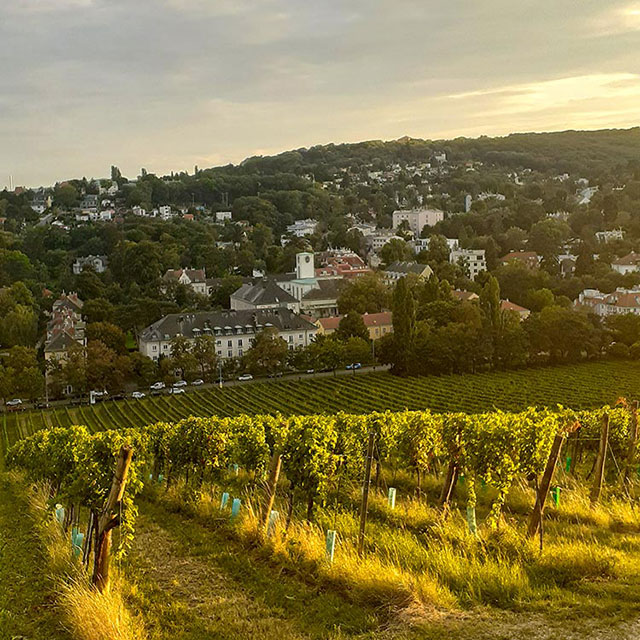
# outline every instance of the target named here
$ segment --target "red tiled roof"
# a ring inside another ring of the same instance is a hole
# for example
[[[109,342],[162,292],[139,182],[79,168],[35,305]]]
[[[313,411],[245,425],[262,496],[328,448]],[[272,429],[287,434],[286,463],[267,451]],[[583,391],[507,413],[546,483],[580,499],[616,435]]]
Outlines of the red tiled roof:
[[[501,300],[501,310],[508,310],[515,311],[519,313],[530,312],[530,310],[523,307],[512,302],[508,300]]]

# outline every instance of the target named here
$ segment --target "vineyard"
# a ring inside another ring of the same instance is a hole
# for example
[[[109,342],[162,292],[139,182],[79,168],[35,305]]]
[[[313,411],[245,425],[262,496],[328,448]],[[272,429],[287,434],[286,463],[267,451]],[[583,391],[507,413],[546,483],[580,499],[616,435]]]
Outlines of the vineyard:
[[[592,607],[599,606],[592,586],[600,585],[600,607],[607,585],[635,590],[627,609],[637,612],[638,516],[631,505],[638,491],[636,406],[623,406],[586,411],[531,409],[518,413],[492,412],[476,414],[412,411],[325,415],[265,415],[197,418],[94,433],[80,426],[42,430],[15,443],[6,454],[9,466],[26,470],[31,480],[49,482],[56,500],[65,505],[63,525],[85,533],[77,544],[79,560],[88,565],[94,545],[93,580],[100,587],[108,583],[110,531],[117,530],[116,558],[123,557],[134,544],[139,504],[178,513],[223,531],[237,544],[293,571],[298,571],[360,606],[393,612],[420,604],[443,612],[476,605],[506,608],[539,606],[550,595],[567,604],[579,594]],[[546,503],[549,522],[543,524]]]
[[[6,413],[2,416],[2,444],[5,449],[17,440],[43,428],[67,427],[74,424],[85,424],[92,432],[116,428],[138,427],[161,421],[175,421],[190,416],[228,416],[259,413],[293,415],[345,411],[360,413],[383,410],[423,409],[474,412],[497,409],[515,411],[531,406],[554,407],[558,404],[576,409],[588,408],[614,403],[620,396],[633,397],[640,386],[640,364],[632,362],[598,362],[530,370],[458,376],[428,377],[401,379],[386,373],[360,374],[353,376],[323,377],[262,382],[228,387],[203,389],[173,396],[166,395],[99,403],[93,406],[70,406],[47,410]]]

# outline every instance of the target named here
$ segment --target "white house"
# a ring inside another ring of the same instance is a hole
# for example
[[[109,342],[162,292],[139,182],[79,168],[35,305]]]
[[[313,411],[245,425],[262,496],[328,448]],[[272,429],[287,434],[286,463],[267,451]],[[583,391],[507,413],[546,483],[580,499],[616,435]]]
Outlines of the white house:
[[[93,255],[82,257],[77,257],[73,264],[72,268],[74,275],[79,275],[84,269],[86,267],[92,268],[96,273],[103,273],[106,271],[108,264],[108,260],[107,256]]]
[[[458,248],[451,251],[449,258],[450,263],[460,265],[464,265],[468,270],[470,279],[474,281],[478,274],[486,270],[485,249],[460,249]]]
[[[402,240],[404,239],[397,235],[391,230],[382,229],[375,233],[366,237],[367,244],[373,252],[377,253],[389,242],[394,239],[398,240]]]
[[[230,211],[217,211],[215,214],[215,218],[216,222],[221,223],[232,220],[232,212]]]
[[[629,273],[640,272],[640,253],[632,252],[627,255],[612,262],[611,267],[613,270],[623,275]]]
[[[215,340],[216,351],[219,358],[225,359],[242,356],[253,345],[256,335],[265,329],[274,328],[291,350],[309,345],[318,330],[316,326],[290,310],[281,308],[267,311],[255,311],[251,310],[233,311],[203,312],[167,315],[143,330],[140,335],[139,348],[141,353],[156,361],[162,356],[171,356],[171,340],[178,335],[182,335],[191,343],[197,336],[212,336]]]
[[[318,223],[315,219],[306,219],[302,220],[297,220],[291,225],[287,225],[287,232],[297,237],[304,237],[315,233]]]
[[[406,222],[416,238],[419,236],[425,226],[433,226],[444,219],[444,212],[436,209],[417,209],[415,210],[397,210],[392,213],[393,221],[393,229],[397,230],[402,223]]]
[[[171,269],[167,270],[162,279],[162,285],[164,289],[172,285],[181,284],[190,288],[196,293],[207,296],[208,292],[205,269],[192,269],[186,268],[184,269]]]
[[[600,231],[595,233],[595,236],[598,241],[602,243],[605,243],[617,240],[624,240],[624,232],[621,228],[616,230]]]

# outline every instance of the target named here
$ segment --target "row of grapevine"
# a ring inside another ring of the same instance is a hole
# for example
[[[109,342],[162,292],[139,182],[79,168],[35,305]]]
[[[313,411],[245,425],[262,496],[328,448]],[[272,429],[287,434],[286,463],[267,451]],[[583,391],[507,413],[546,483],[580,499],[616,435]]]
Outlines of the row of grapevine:
[[[633,395],[640,384],[640,368],[636,363],[601,362],[532,370],[488,373],[475,375],[431,377],[404,379],[381,373],[296,380],[291,379],[218,389],[204,389],[179,396],[158,396],[137,400],[110,401],[90,406],[6,414],[4,444],[8,445],[40,428],[85,424],[93,431],[115,428],[142,427],[146,424],[162,420],[178,420],[192,415],[203,416],[216,415],[224,417],[250,413],[262,413],[292,415],[347,411],[351,413],[364,413],[384,409],[396,410],[427,408],[441,412],[460,411],[468,413],[497,409],[513,411],[522,410],[529,406],[554,406],[559,403],[576,409],[593,407],[612,402],[620,395]]]
[[[134,497],[142,489],[145,479],[163,477],[168,486],[181,477],[196,500],[204,482],[219,482],[230,465],[240,465],[255,482],[263,477],[271,458],[280,458],[290,497],[290,517],[295,501],[304,498],[311,518],[314,503],[325,502],[339,484],[360,482],[368,433],[375,436],[375,461],[379,467],[409,469],[417,475],[420,487],[420,475],[446,466],[449,470],[445,484],[460,475],[465,476],[468,498],[467,509],[475,509],[475,488],[477,482],[495,487],[495,497],[487,519],[491,526],[497,522],[509,488],[517,477],[538,476],[544,469],[557,434],[571,434],[587,453],[596,451],[602,417],[608,416],[610,452],[621,460],[626,454],[636,425],[634,413],[623,407],[582,412],[529,409],[521,413],[437,414],[428,411],[376,412],[368,414],[304,415],[264,415],[228,417],[191,417],[175,422],[157,422],[142,428],[92,432],[83,426],[59,427],[40,431],[15,443],[7,452],[8,465],[26,469],[32,479],[49,481],[55,498],[77,510],[88,509],[92,523],[101,519],[110,488],[117,456],[126,447],[134,449],[126,493],[118,503],[117,523],[121,528],[119,554],[124,552],[133,535],[136,512]]]

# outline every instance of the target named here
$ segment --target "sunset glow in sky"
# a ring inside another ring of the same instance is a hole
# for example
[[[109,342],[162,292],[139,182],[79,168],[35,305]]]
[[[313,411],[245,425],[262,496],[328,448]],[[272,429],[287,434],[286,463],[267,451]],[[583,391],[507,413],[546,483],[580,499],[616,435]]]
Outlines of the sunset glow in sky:
[[[132,178],[143,167],[158,174],[234,162],[254,154],[268,154],[312,144],[402,137],[435,138],[530,131],[624,127],[640,125],[640,2],[611,0],[328,0],[319,3],[291,0],[14,0],[0,3],[0,58],[3,74],[0,96],[0,189],[12,173],[15,183],[36,186],[71,177],[105,177],[114,163]]]

